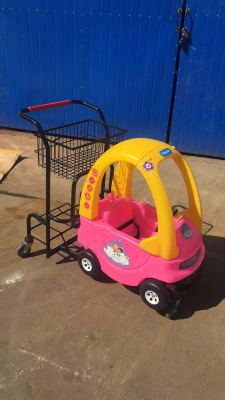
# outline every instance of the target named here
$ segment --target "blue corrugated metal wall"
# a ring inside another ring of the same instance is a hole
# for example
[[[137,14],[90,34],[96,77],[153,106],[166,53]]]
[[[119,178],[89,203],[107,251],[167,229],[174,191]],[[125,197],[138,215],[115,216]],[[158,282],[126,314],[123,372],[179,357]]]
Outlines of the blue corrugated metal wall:
[[[30,104],[35,104],[67,98],[79,98],[87,100],[103,108],[109,122],[123,126],[128,129],[131,136],[149,136],[165,140],[168,111],[177,39],[176,27],[177,9],[181,4],[181,0],[65,0],[0,0],[0,125],[17,128],[29,128],[28,124],[18,118],[17,113],[20,108]],[[193,19],[192,42],[187,55],[182,50],[171,138],[172,142],[182,151],[225,157],[225,137],[224,133],[225,119],[225,55],[224,48],[225,26],[225,0],[190,0],[188,4]],[[42,113],[44,124],[54,126],[67,119],[84,117],[84,113],[79,108],[75,116],[68,107],[63,112],[58,109]]]
[[[87,100],[102,107],[106,114],[108,121],[127,128],[133,136],[151,136],[165,140],[165,134],[177,36],[175,28],[177,8],[180,4],[180,0],[138,0],[79,0],[75,1],[13,0],[1,1],[1,35],[0,57],[1,71],[0,123],[5,126],[28,128],[24,121],[18,121],[17,110],[27,105],[40,103],[67,98],[79,98]],[[62,113],[58,110],[43,113],[45,123],[49,125],[61,123]],[[71,115],[68,107],[65,112],[68,119]]]
[[[225,39],[225,0],[191,0],[188,4],[190,8],[190,12],[193,19],[192,43],[189,49],[189,54],[182,53],[180,63],[180,67],[176,98],[171,140],[180,150],[197,154],[201,154],[225,157],[225,53],[224,49]]]

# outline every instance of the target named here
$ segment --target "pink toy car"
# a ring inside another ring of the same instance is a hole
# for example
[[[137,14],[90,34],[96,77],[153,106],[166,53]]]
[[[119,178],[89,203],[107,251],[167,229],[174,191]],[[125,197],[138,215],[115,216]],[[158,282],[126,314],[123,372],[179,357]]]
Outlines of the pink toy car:
[[[172,146],[150,139],[132,139],[115,145],[101,156],[90,171],[83,187],[80,205],[80,226],[78,234],[78,241],[85,247],[78,256],[78,261],[81,268],[85,273],[95,278],[99,277],[102,272],[114,280],[126,285],[138,287],[142,300],[150,307],[158,311],[172,315],[176,310],[180,300],[180,288],[185,287],[190,283],[199,271],[205,254],[205,250],[201,234],[201,206],[196,184],[188,165],[181,155]],[[172,158],[180,170],[186,184],[189,201],[189,207],[181,212],[171,209],[167,194],[158,173],[158,163],[163,162],[168,158]],[[138,169],[146,181],[152,193],[156,208],[143,201],[136,201],[132,199],[131,188],[132,177],[134,166]],[[102,179],[108,167],[117,161],[110,193],[103,199],[98,200]]]

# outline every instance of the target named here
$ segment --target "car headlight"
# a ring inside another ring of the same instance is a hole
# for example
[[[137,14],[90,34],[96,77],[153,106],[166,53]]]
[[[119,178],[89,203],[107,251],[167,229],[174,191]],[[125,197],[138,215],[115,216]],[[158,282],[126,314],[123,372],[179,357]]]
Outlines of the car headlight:
[[[197,260],[200,254],[201,250],[199,247],[199,250],[190,258],[184,261],[179,265],[179,269],[182,270],[187,269],[185,268],[189,268],[193,266]]]
[[[183,223],[181,226],[181,232],[184,239],[188,239],[192,237],[193,236],[193,232],[191,226],[190,228],[187,224]]]

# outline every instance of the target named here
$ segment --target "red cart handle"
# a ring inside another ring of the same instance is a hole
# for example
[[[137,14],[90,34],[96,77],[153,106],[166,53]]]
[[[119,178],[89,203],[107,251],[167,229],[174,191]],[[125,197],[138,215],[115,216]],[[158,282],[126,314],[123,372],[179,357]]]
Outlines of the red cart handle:
[[[79,105],[84,106],[97,112],[99,115],[101,122],[105,125],[106,137],[107,138],[109,137],[109,133],[108,128],[106,125],[106,120],[104,115],[102,111],[99,107],[93,105],[85,101],[79,100],[64,100],[60,101],[54,102],[38,105],[32,106],[29,106],[21,110],[20,109],[19,116],[28,121],[36,126],[39,132],[43,132],[43,129],[40,122],[36,120],[32,117],[28,116],[27,113],[32,112],[44,110],[63,106],[71,104],[75,104]]]
[[[72,101],[70,100],[64,100],[60,101],[54,102],[38,105],[26,107],[27,108],[23,111],[31,112],[44,110],[57,107],[64,106],[72,103]]]

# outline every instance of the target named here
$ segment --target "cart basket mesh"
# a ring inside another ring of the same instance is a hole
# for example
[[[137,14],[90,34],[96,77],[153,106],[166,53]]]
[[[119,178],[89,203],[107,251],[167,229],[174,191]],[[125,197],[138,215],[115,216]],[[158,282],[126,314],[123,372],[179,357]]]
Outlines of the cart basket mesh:
[[[48,141],[50,149],[50,167],[51,171],[59,176],[69,179],[73,179],[79,174],[87,173],[95,162],[104,152],[108,147],[122,141],[124,137],[125,130],[120,128],[109,125],[106,125],[99,121],[89,120],[85,120],[49,129],[45,131],[45,136]],[[46,167],[46,149],[40,135],[37,135],[37,148],[35,151],[38,157],[38,165],[42,167]],[[106,128],[109,134],[106,140]]]

